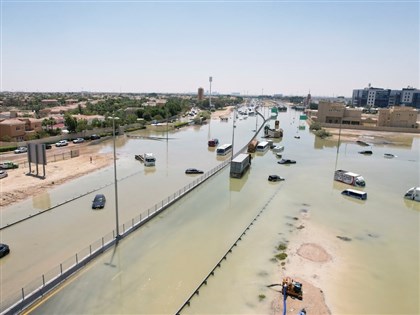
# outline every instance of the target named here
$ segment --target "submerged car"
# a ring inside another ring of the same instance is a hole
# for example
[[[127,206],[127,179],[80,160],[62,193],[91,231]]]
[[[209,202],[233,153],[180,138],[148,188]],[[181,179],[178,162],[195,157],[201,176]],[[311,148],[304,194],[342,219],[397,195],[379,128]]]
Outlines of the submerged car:
[[[7,171],[3,170],[0,170],[0,179],[3,178],[7,177],[8,175]]]
[[[281,164],[296,164],[296,161],[294,160],[286,159],[282,159],[276,163]]]
[[[99,135],[95,134],[94,134],[90,136],[91,141],[92,140],[96,140],[101,138]]]
[[[205,173],[201,170],[199,170],[194,168],[190,168],[186,170],[185,173],[188,174],[202,174]]]
[[[275,152],[282,152],[284,150],[284,146],[277,145],[275,146],[271,149]]]
[[[100,209],[104,208],[106,201],[106,199],[104,195],[102,194],[97,194],[94,199],[92,203],[92,209]]]
[[[283,181],[286,179],[282,177],[277,175],[269,175],[268,177],[268,181],[276,182],[277,181]]]
[[[17,154],[22,153],[26,153],[28,151],[27,147],[19,147],[13,151],[15,152],[13,153]]]
[[[0,244],[0,258],[4,257],[5,256],[10,253],[10,250],[8,245],[4,244]]]

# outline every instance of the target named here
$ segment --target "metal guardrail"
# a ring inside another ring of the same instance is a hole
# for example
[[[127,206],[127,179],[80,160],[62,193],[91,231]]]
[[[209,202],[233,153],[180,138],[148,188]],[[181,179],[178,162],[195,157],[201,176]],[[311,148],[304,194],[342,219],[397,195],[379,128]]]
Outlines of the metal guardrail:
[[[209,278],[215,274],[216,269],[221,267],[222,262],[227,259],[227,257],[242,239],[250,229],[255,222],[266,208],[279,190],[278,188],[277,190],[271,197],[263,207],[254,218],[243,231],[242,233],[231,246],[213,268],[201,282],[198,286],[182,305],[176,312],[175,315],[180,315],[182,311],[186,306],[190,306],[191,301],[195,295],[199,295],[199,290],[205,285],[207,285]]]
[[[188,185],[182,188],[132,219],[122,224],[119,229],[123,233],[116,239],[115,230],[96,241],[80,251],[59,265],[48,271],[21,288],[21,290],[8,296],[1,302],[0,309],[1,314],[10,315],[19,313],[37,300],[45,295],[70,276],[113,245],[117,242],[149,221],[189,192],[230,164],[230,159],[228,159],[201,176]]]
[[[247,144],[233,155],[231,159],[227,159],[211,170],[198,178],[188,185],[182,188],[132,219],[122,224],[118,229],[123,232],[117,237],[114,230],[80,251],[57,266],[43,274],[26,285],[19,291],[8,296],[0,303],[0,315],[7,315],[18,314],[26,308],[48,293],[92,260],[108,249],[113,245],[149,221],[192,190],[230,164],[231,160],[247,148]],[[264,126],[266,120],[262,115],[257,112],[265,121],[257,131],[251,140],[256,137]]]

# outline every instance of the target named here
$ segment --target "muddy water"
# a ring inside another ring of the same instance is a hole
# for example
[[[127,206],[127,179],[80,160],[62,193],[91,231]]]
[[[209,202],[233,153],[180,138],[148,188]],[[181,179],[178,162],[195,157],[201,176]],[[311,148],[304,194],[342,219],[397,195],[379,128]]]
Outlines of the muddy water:
[[[173,313],[198,284],[258,213],[263,210],[255,225],[222,266],[216,275],[192,302],[189,312],[194,314],[211,313],[269,313],[268,301],[259,302],[257,298],[266,284],[272,283],[276,265],[270,260],[279,241],[294,237],[289,225],[291,217],[298,216],[303,207],[309,211],[311,221],[325,230],[334,238],[338,235],[350,238],[349,242],[340,241],[340,259],[347,264],[337,274],[333,274],[324,282],[327,299],[334,314],[418,314],[419,278],[419,204],[401,198],[408,188],[419,185],[419,137],[407,136],[404,147],[381,143],[372,147],[373,156],[363,156],[357,153],[362,148],[353,142],[342,142],[337,154],[337,144],[329,140],[318,140],[306,130],[297,130],[299,113],[290,111],[279,114],[280,124],[286,131],[281,143],[285,146],[284,157],[296,160],[296,165],[285,166],[276,164],[277,159],[271,151],[255,155],[250,171],[240,180],[229,179],[228,169],[204,184],[164,214],[119,244],[116,251],[106,254],[34,313],[50,313],[61,312],[101,314],[132,313],[142,314]],[[142,208],[146,208],[172,192],[175,188],[186,184],[193,179],[181,173],[188,167],[207,169],[217,164],[216,156],[205,146],[208,137],[218,137],[222,143],[231,142],[232,126],[217,121],[208,126],[177,131],[169,134],[167,142],[161,141],[127,139],[118,149],[118,165],[121,221],[128,220]],[[340,168],[363,174],[367,183],[368,200],[363,202],[353,200],[339,193],[348,186],[333,181],[333,171]],[[255,126],[255,118],[238,121],[235,130],[235,144],[246,143]],[[89,186],[93,187],[105,182],[112,182],[112,167],[84,182],[85,188],[73,182],[72,190],[82,190]],[[158,157],[157,166],[152,170],[147,171],[133,159],[133,154],[152,152]],[[112,228],[112,210],[109,215],[97,224],[99,232]],[[267,174],[276,174],[286,177],[286,182],[272,184],[267,182]],[[69,194],[68,190],[57,188],[48,198],[63,198]],[[384,152],[398,155],[393,159],[384,159]],[[72,303],[83,297],[84,303]]]

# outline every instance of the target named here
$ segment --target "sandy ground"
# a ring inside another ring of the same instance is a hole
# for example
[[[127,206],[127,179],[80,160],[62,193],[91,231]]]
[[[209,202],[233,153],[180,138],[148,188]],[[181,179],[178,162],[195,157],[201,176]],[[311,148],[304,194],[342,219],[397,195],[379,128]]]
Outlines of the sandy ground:
[[[45,169],[46,179],[39,178],[34,176],[28,175],[29,171],[29,167],[8,170],[8,177],[1,179],[0,184],[0,189],[1,195],[0,204],[1,210],[4,207],[23,200],[32,196],[43,193],[55,185],[59,185],[68,181],[79,177],[107,166],[113,162],[113,154],[97,154],[96,146],[80,145],[78,147],[80,156],[72,158],[58,161],[47,164]],[[38,168],[39,175],[43,174],[42,166]],[[89,160],[92,156],[92,161]]]
[[[229,117],[230,113],[232,112],[234,107],[232,106],[227,106],[226,108],[222,110],[218,110],[214,112],[211,113],[211,118],[214,119],[220,119],[222,117]]]
[[[279,280],[288,277],[302,284],[303,298],[300,300],[287,296],[286,303],[287,314],[297,314],[304,308],[307,314],[326,315],[331,314],[331,311],[326,302],[324,293],[321,288],[326,284],[330,272],[342,263],[339,259],[339,245],[335,237],[315,226],[311,223],[309,211],[305,210],[301,212],[299,217],[295,218],[291,224],[291,228],[294,229],[294,234],[287,245],[287,249],[284,252],[288,255],[284,263],[279,265]],[[275,298],[271,302],[271,314],[276,315],[283,314],[283,296],[281,292],[281,286],[273,286],[272,289],[276,291]]]

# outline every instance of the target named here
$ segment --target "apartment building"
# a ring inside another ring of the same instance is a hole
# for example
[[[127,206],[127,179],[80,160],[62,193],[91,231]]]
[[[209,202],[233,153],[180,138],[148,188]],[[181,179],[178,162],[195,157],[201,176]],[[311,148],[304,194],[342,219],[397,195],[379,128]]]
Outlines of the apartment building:
[[[361,89],[357,89],[353,90],[352,101],[352,106],[371,108],[385,108],[395,106],[407,106],[416,108],[420,110],[420,90],[410,87],[404,88],[401,90],[394,90],[379,88],[371,87],[370,84],[367,88]]]

